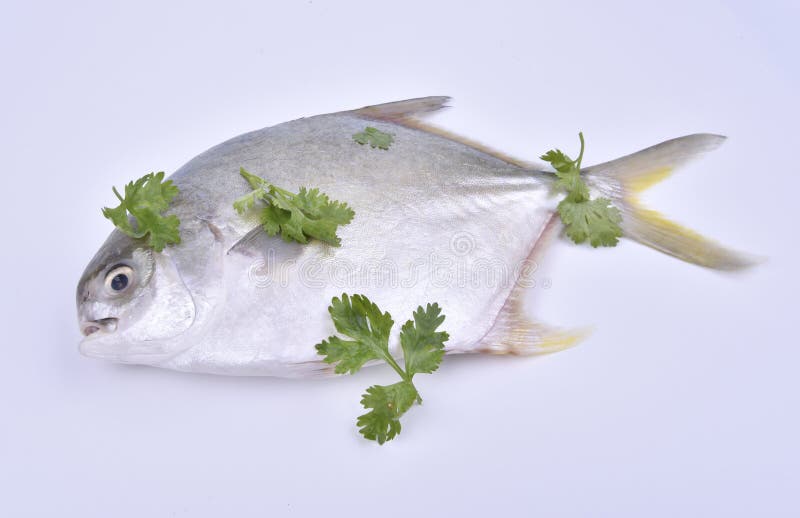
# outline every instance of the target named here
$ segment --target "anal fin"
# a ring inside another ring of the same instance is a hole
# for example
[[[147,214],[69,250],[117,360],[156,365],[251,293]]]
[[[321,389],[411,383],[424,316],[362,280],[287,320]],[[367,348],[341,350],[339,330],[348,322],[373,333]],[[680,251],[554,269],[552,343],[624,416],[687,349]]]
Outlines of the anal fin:
[[[495,354],[529,355],[546,354],[560,351],[575,345],[589,334],[589,329],[567,330],[555,328],[532,320],[524,314],[522,301],[517,299],[522,297],[511,295],[504,306],[491,330],[484,338],[477,352]]]
[[[558,329],[535,321],[526,315],[524,304],[524,296],[528,283],[518,279],[500,311],[491,330],[484,336],[475,352],[494,354],[533,355],[556,352],[574,346],[589,333],[589,329],[570,330]],[[542,254],[543,250],[553,237],[561,232],[562,226],[560,219],[554,213],[544,228],[529,256],[526,260],[530,262],[537,262]]]

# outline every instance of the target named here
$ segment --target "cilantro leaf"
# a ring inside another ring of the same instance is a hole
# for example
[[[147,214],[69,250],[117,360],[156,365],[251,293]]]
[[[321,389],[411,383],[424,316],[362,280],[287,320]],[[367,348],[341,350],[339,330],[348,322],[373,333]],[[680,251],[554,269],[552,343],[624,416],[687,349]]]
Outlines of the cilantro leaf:
[[[350,298],[347,294],[343,294],[341,299],[334,297],[329,310],[337,331],[357,340],[372,343],[382,351],[388,354],[388,342],[389,334],[394,322],[390,314],[381,312],[380,308],[363,295],[354,295]]]
[[[417,390],[410,381],[402,381],[392,385],[384,386],[376,385],[370,386],[362,397],[361,402],[365,409],[373,409],[357,418],[357,424],[361,434],[367,439],[376,441],[380,444],[384,444],[387,440],[391,440],[400,433],[401,429],[400,417],[410,408],[418,397]]]
[[[324,356],[323,361],[330,364],[336,364],[334,371],[340,374],[357,372],[370,360],[384,360],[400,377],[402,381],[388,386],[376,385],[369,387],[360,402],[368,412],[357,419],[357,424],[364,437],[382,444],[400,433],[401,427],[399,419],[416,402],[421,404],[422,400],[412,380],[415,374],[433,372],[438,368],[444,353],[444,343],[449,337],[447,333],[435,331],[445,319],[438,304],[428,304],[424,310],[421,305],[413,314],[413,319],[403,325],[400,335],[401,347],[404,353],[405,369],[399,365],[390,352],[388,342],[394,322],[389,312],[382,312],[378,306],[363,295],[334,297],[329,309],[336,331],[352,339],[346,340],[332,336],[316,345],[317,352]]]
[[[166,244],[180,244],[179,219],[176,215],[163,216],[162,213],[169,208],[169,204],[179,191],[171,180],[163,181],[165,172],[147,174],[133,182],[126,184],[124,190],[124,197],[120,195],[116,188],[111,188],[121,204],[114,208],[103,207],[102,214],[108,219],[121,231],[133,238],[143,238],[147,235],[147,243],[157,252],[161,252]],[[131,217],[135,219],[135,224],[131,222]]]
[[[360,370],[367,361],[379,359],[374,350],[370,345],[360,341],[346,341],[336,336],[332,336],[324,340],[315,346],[319,354],[326,356],[323,361],[330,364],[335,363],[334,373],[341,374],[349,373],[353,374]]]
[[[371,126],[367,126],[364,130],[353,135],[353,140],[361,145],[369,144],[373,148],[378,148],[384,150],[388,150],[394,139],[393,135],[389,133],[383,132]]]
[[[265,227],[279,225],[284,238],[288,238],[303,243],[307,242],[307,236],[338,246],[340,241],[336,234],[337,226],[347,224],[352,220],[354,213],[345,203],[330,200],[327,195],[321,193],[315,188],[309,190],[304,187],[300,188],[299,193],[294,195],[270,186],[271,204],[280,211],[266,210],[262,212],[262,223]]]
[[[559,149],[551,150],[540,157],[544,161],[549,162],[556,171],[557,180],[554,187],[567,191],[568,198],[575,202],[581,202],[589,199],[589,191],[587,186],[580,176],[580,167],[583,155],[584,145],[583,135],[579,132],[579,136],[581,143],[581,150],[578,159],[573,160],[565,153]]]
[[[409,320],[403,325],[400,335],[401,346],[404,354],[405,371],[411,375],[418,373],[431,373],[437,370],[444,354],[444,343],[450,338],[447,332],[435,332],[445,319],[438,304],[428,304],[424,310],[421,306],[413,313],[414,320]]]
[[[565,173],[571,171],[574,167],[574,161],[560,149],[555,149],[549,151],[540,157],[543,160],[551,164],[553,168],[560,172]]]
[[[555,184],[555,188],[567,191],[567,196],[572,202],[579,203],[590,199],[590,195],[588,187],[580,176],[580,167],[573,162],[571,168],[562,167],[562,170],[556,170],[557,180]]]
[[[622,235],[620,224],[622,220],[621,212],[606,198],[591,199],[589,188],[579,174],[585,146],[583,134],[579,133],[581,147],[579,156],[575,161],[559,149],[551,150],[539,157],[551,164],[556,171],[555,187],[566,191],[567,195],[558,205],[558,212],[565,225],[566,234],[577,244],[587,241],[594,247],[603,246],[615,246]]]
[[[558,208],[560,215],[566,226],[566,234],[577,244],[583,243],[588,239],[592,247],[605,246],[615,246],[622,235],[620,224],[623,219],[618,208],[612,206],[607,198],[599,198],[579,203],[574,203],[565,199],[560,203]]]
[[[233,208],[241,215],[254,208],[257,201],[261,200],[266,194],[265,190],[261,188],[257,188],[242,197],[241,197],[234,201]]]
[[[286,242],[293,241],[307,243],[310,237],[336,246],[340,246],[340,240],[336,233],[339,226],[348,224],[354,216],[354,211],[345,203],[333,200],[315,188],[311,189],[302,188],[295,194],[268,183],[260,177],[253,175],[241,168],[240,173],[254,190],[234,201],[233,207],[239,214],[243,214],[255,207],[257,201],[265,203],[260,215],[261,225],[267,234],[273,236],[279,234]]]
[[[352,341],[345,341],[333,335],[316,346],[318,353],[326,357],[322,360],[327,363],[337,363],[335,373],[356,373],[367,361],[379,359],[393,362],[388,346],[389,334],[394,323],[389,313],[382,313],[378,307],[363,295],[350,296],[343,294],[341,298],[333,297],[329,311],[337,331],[353,339]]]

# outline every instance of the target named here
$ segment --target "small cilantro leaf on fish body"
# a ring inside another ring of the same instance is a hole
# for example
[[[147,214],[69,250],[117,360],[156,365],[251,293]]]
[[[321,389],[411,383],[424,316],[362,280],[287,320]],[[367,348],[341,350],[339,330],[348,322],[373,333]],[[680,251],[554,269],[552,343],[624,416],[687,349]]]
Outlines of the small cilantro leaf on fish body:
[[[241,168],[240,173],[254,190],[233,202],[233,207],[241,215],[254,208],[259,201],[265,203],[259,218],[263,228],[268,235],[273,236],[280,234],[285,241],[295,241],[306,244],[310,237],[336,246],[340,246],[340,240],[336,233],[339,226],[349,224],[355,213],[346,203],[333,200],[315,188],[309,189],[303,187],[295,194],[273,185]]]
[[[165,172],[148,174],[124,186],[124,198],[115,188],[111,188],[121,203],[115,208],[104,207],[101,212],[108,219],[121,231],[133,238],[142,238],[147,237],[147,244],[158,252],[162,251],[166,244],[175,244],[180,243],[179,227],[180,223],[179,218],[175,215],[165,216],[161,214],[167,210],[172,199],[179,193],[179,189],[173,184],[172,180],[163,181]],[[131,222],[130,215],[134,218],[135,224]]]
[[[382,360],[389,364],[401,378],[400,382],[386,386],[376,385],[369,387],[362,397],[361,404],[368,412],[358,417],[357,424],[362,435],[381,444],[394,438],[401,430],[400,417],[416,402],[421,403],[422,399],[413,383],[413,375],[420,373],[431,373],[438,369],[444,353],[444,344],[450,336],[445,332],[436,331],[445,319],[438,304],[427,304],[426,309],[421,306],[413,313],[413,319],[406,322],[401,329],[400,340],[404,356],[405,369],[400,366],[389,351],[388,341],[394,322],[390,314],[382,312],[377,305],[364,296],[343,294],[341,298],[333,297],[329,311],[337,331],[353,340],[344,340],[336,336],[332,336],[316,345],[317,352],[324,356],[323,362],[336,364],[334,372],[354,374],[370,360]]]
[[[591,246],[615,246],[622,235],[620,224],[622,220],[621,212],[606,198],[591,199],[589,188],[580,176],[580,169],[585,147],[583,134],[579,133],[581,148],[577,159],[573,160],[560,149],[551,150],[540,157],[556,170],[557,179],[555,184],[557,188],[565,190],[567,194],[557,207],[560,216],[566,227],[566,234],[577,244],[589,241]]]
[[[389,133],[383,132],[371,126],[367,126],[364,130],[353,135],[353,140],[361,145],[369,144],[373,148],[378,148],[384,150],[388,150],[394,139],[393,135]]]

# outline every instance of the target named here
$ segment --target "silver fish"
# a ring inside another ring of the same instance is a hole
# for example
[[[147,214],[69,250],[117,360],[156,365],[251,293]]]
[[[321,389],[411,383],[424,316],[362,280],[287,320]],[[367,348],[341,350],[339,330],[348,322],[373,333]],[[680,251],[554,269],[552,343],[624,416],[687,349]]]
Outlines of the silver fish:
[[[560,234],[561,224],[555,210],[560,197],[552,191],[553,173],[425,124],[419,117],[444,107],[447,97],[428,97],[301,119],[237,136],[195,157],[170,177],[181,191],[168,211],[180,217],[182,242],[157,253],[115,229],[86,268],[77,287],[78,319],[84,336],[79,351],[90,357],[196,372],[293,377],[331,373],[313,346],[336,332],[327,309],[333,296],[361,292],[402,322],[421,304],[438,302],[447,318],[447,353],[532,354],[557,350],[576,342],[581,333],[553,329],[531,319],[522,309],[522,294],[535,280],[535,264],[549,236]],[[674,139],[617,160],[586,168],[582,172],[594,195],[607,196],[622,211],[624,236],[693,264],[721,270],[736,270],[749,266],[750,260],[675,224],[638,204],[637,194],[689,160],[722,144],[724,136],[697,134]],[[352,223],[339,228],[340,248],[316,241],[307,244],[289,243],[261,232],[256,215],[239,216],[232,208],[233,201],[251,190],[239,173],[240,166],[284,188],[316,187],[334,199],[345,201],[356,211]],[[355,143],[352,136],[368,126],[393,135],[395,143],[386,151]],[[395,325],[389,344],[397,353],[399,325]]]

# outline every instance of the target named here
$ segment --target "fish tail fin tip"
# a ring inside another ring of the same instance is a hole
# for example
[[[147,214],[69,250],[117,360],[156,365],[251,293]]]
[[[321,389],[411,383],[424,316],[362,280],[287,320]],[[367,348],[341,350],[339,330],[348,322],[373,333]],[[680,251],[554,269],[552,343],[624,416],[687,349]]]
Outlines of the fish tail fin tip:
[[[684,261],[717,270],[732,272],[745,270],[764,261],[752,255],[730,249],[692,230],[670,220],[659,212],[644,207],[636,197],[628,197],[623,212],[623,232],[626,237]]]
[[[738,271],[751,267],[761,262],[754,257],[730,249],[694,231],[672,221],[658,212],[645,207],[639,200],[639,194],[670,176],[674,170],[709,151],[716,149],[727,139],[723,136],[714,134],[694,134],[667,141],[612,161],[589,167],[583,170],[591,187],[610,199],[622,212],[623,218],[622,227],[625,237],[687,262],[722,271]]]
[[[667,178],[676,169],[708,152],[715,150],[725,142],[727,137],[717,134],[701,133],[684,136],[672,139],[611,161],[591,166],[583,169],[584,173],[598,179],[613,179],[625,183],[628,188],[637,192],[641,192]]]

